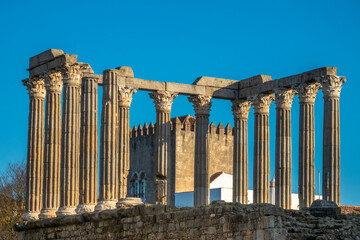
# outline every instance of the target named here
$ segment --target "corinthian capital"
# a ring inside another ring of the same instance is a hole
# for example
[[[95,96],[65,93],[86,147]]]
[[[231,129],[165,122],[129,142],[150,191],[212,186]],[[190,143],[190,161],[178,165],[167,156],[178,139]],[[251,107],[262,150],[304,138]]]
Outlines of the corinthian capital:
[[[211,96],[197,95],[196,96],[192,96],[188,97],[188,99],[193,105],[195,111],[195,115],[209,115],[210,113],[212,103],[211,100]]]
[[[337,76],[324,76],[320,78],[320,82],[322,85],[323,95],[324,99],[335,98],[340,98],[341,88],[342,88],[342,84],[346,82],[346,78],[345,77]]]
[[[45,82],[43,78],[35,77],[31,77],[33,78],[23,80],[23,85],[26,86],[30,97],[31,98],[45,99],[46,92],[45,87]]]
[[[239,99],[235,99],[237,100],[232,100],[232,110],[234,118],[235,119],[248,119],[249,112],[252,104],[250,101]]]
[[[136,93],[138,91],[135,89],[133,89],[125,87],[119,87],[119,106],[122,107],[126,107],[130,108],[130,107],[132,100],[132,95]]]
[[[284,89],[280,88],[282,89],[276,89],[275,94],[275,100],[277,108],[287,109],[291,109],[292,102],[296,93],[296,91],[292,89]]]
[[[272,94],[259,94],[259,95],[252,97],[251,96],[248,100],[252,102],[254,106],[255,113],[259,113],[268,114],[269,112],[269,107],[274,99],[275,101],[275,96]]]
[[[60,93],[61,95],[63,84],[62,77],[60,72],[52,72],[48,73],[42,74],[45,79],[45,83],[46,91],[49,93]]]
[[[175,98],[179,95],[176,93],[175,93],[167,91],[157,91],[155,92],[149,93],[150,98],[152,98],[155,105],[155,107],[157,111],[166,112],[170,112],[171,110],[172,103],[174,98]]]
[[[295,89],[297,90],[300,103],[315,103],[317,93],[321,86],[319,83],[302,83]]]
[[[64,85],[79,87],[81,86],[81,66],[77,63],[73,64],[66,64],[62,67],[61,71]]]

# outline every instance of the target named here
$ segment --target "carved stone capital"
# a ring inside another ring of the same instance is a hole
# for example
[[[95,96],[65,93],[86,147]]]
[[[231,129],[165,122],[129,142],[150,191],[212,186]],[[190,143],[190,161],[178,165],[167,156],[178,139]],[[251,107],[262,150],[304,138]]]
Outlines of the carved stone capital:
[[[275,100],[277,108],[287,109],[291,109],[292,103],[293,100],[296,93],[296,91],[292,89],[286,89],[280,88],[282,89],[276,89],[275,94]]]
[[[179,95],[176,93],[175,93],[167,91],[157,91],[155,92],[149,93],[150,98],[152,98],[155,105],[155,107],[157,111],[166,112],[170,112],[171,110],[172,103],[174,98],[175,98]]]
[[[24,86],[26,86],[29,94],[30,98],[41,99],[45,99],[46,91],[45,86],[45,82],[44,78],[35,77],[31,77],[33,78],[27,79],[22,81]]]
[[[301,83],[296,89],[298,93],[299,101],[301,103],[315,103],[317,93],[321,86],[319,83]]]
[[[46,91],[49,93],[60,93],[61,95],[63,84],[61,73],[62,72],[52,72],[48,73],[42,74],[45,79],[45,83]]]
[[[340,98],[341,88],[342,88],[342,84],[346,82],[346,78],[345,77],[337,76],[324,76],[320,78],[320,82],[322,85],[323,95],[324,99]]]
[[[232,110],[234,118],[235,119],[248,119],[249,112],[252,104],[250,101],[239,99],[235,99],[237,100],[232,100]]]
[[[195,115],[210,115],[211,107],[212,106],[211,97],[209,96],[199,95],[195,95],[197,96],[192,96],[188,97],[188,99],[193,105],[195,111]]]
[[[70,65],[69,64],[65,64],[61,70],[61,73],[63,78],[63,82],[66,87],[66,85],[70,86],[79,87],[81,86],[81,66],[77,63]]]
[[[269,114],[269,107],[271,104],[275,99],[275,95],[271,94],[259,94],[259,95],[251,97],[250,96],[248,100],[252,102],[254,106],[255,113]]]
[[[132,95],[136,93],[138,91],[135,89],[133,89],[125,87],[120,87],[119,85],[119,107],[125,107],[130,108],[130,107],[132,100]]]

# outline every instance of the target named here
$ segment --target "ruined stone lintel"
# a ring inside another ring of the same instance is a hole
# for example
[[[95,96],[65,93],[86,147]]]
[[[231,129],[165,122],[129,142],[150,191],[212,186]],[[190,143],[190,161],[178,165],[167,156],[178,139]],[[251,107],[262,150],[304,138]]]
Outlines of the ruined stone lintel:
[[[275,165],[275,190],[275,203],[276,205],[285,209],[291,209],[291,171],[292,167],[291,152],[291,107],[294,96],[296,92],[291,89],[275,89],[276,113],[276,130]]]
[[[42,209],[39,215],[39,218],[50,218],[56,216],[55,212],[59,208],[60,192],[60,173],[61,151],[61,104],[62,82],[61,72],[50,72],[43,75],[45,79],[46,95],[45,133],[45,140],[44,163],[43,188],[43,194]]]

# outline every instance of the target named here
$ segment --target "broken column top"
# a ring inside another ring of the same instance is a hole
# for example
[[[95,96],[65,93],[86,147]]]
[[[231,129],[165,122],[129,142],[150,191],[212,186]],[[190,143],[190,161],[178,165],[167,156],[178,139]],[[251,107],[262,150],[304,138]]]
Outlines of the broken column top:
[[[64,54],[64,52],[62,50],[58,49],[50,49],[48,50],[43,52],[30,58],[29,65],[29,67],[30,69],[47,62],[52,59],[56,57]]]

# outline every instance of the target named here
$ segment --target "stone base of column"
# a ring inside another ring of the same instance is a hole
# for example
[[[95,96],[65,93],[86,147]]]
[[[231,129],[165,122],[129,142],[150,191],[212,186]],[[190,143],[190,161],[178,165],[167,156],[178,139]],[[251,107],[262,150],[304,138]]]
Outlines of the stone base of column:
[[[94,204],[92,205],[78,205],[75,211],[76,211],[77,214],[92,212],[96,211],[95,210],[95,206],[97,205]]]
[[[60,216],[75,215],[76,213],[76,208],[72,207],[61,207],[56,213],[56,214],[59,218]]]
[[[144,204],[141,199],[142,198],[128,197],[126,198],[122,198],[116,203],[116,207],[119,208],[126,207],[130,207],[138,205],[142,205]]]
[[[95,207],[95,211],[101,211],[105,210],[114,209],[116,208],[116,203],[118,202],[114,201],[100,201]]]
[[[39,219],[39,212],[25,212],[22,218],[24,222],[25,221],[33,221]]]
[[[157,179],[155,180],[156,190],[156,204],[167,204],[167,180],[161,180]]]
[[[38,215],[40,219],[43,219],[52,218],[56,217],[56,213],[57,209],[42,209],[39,215]]]

